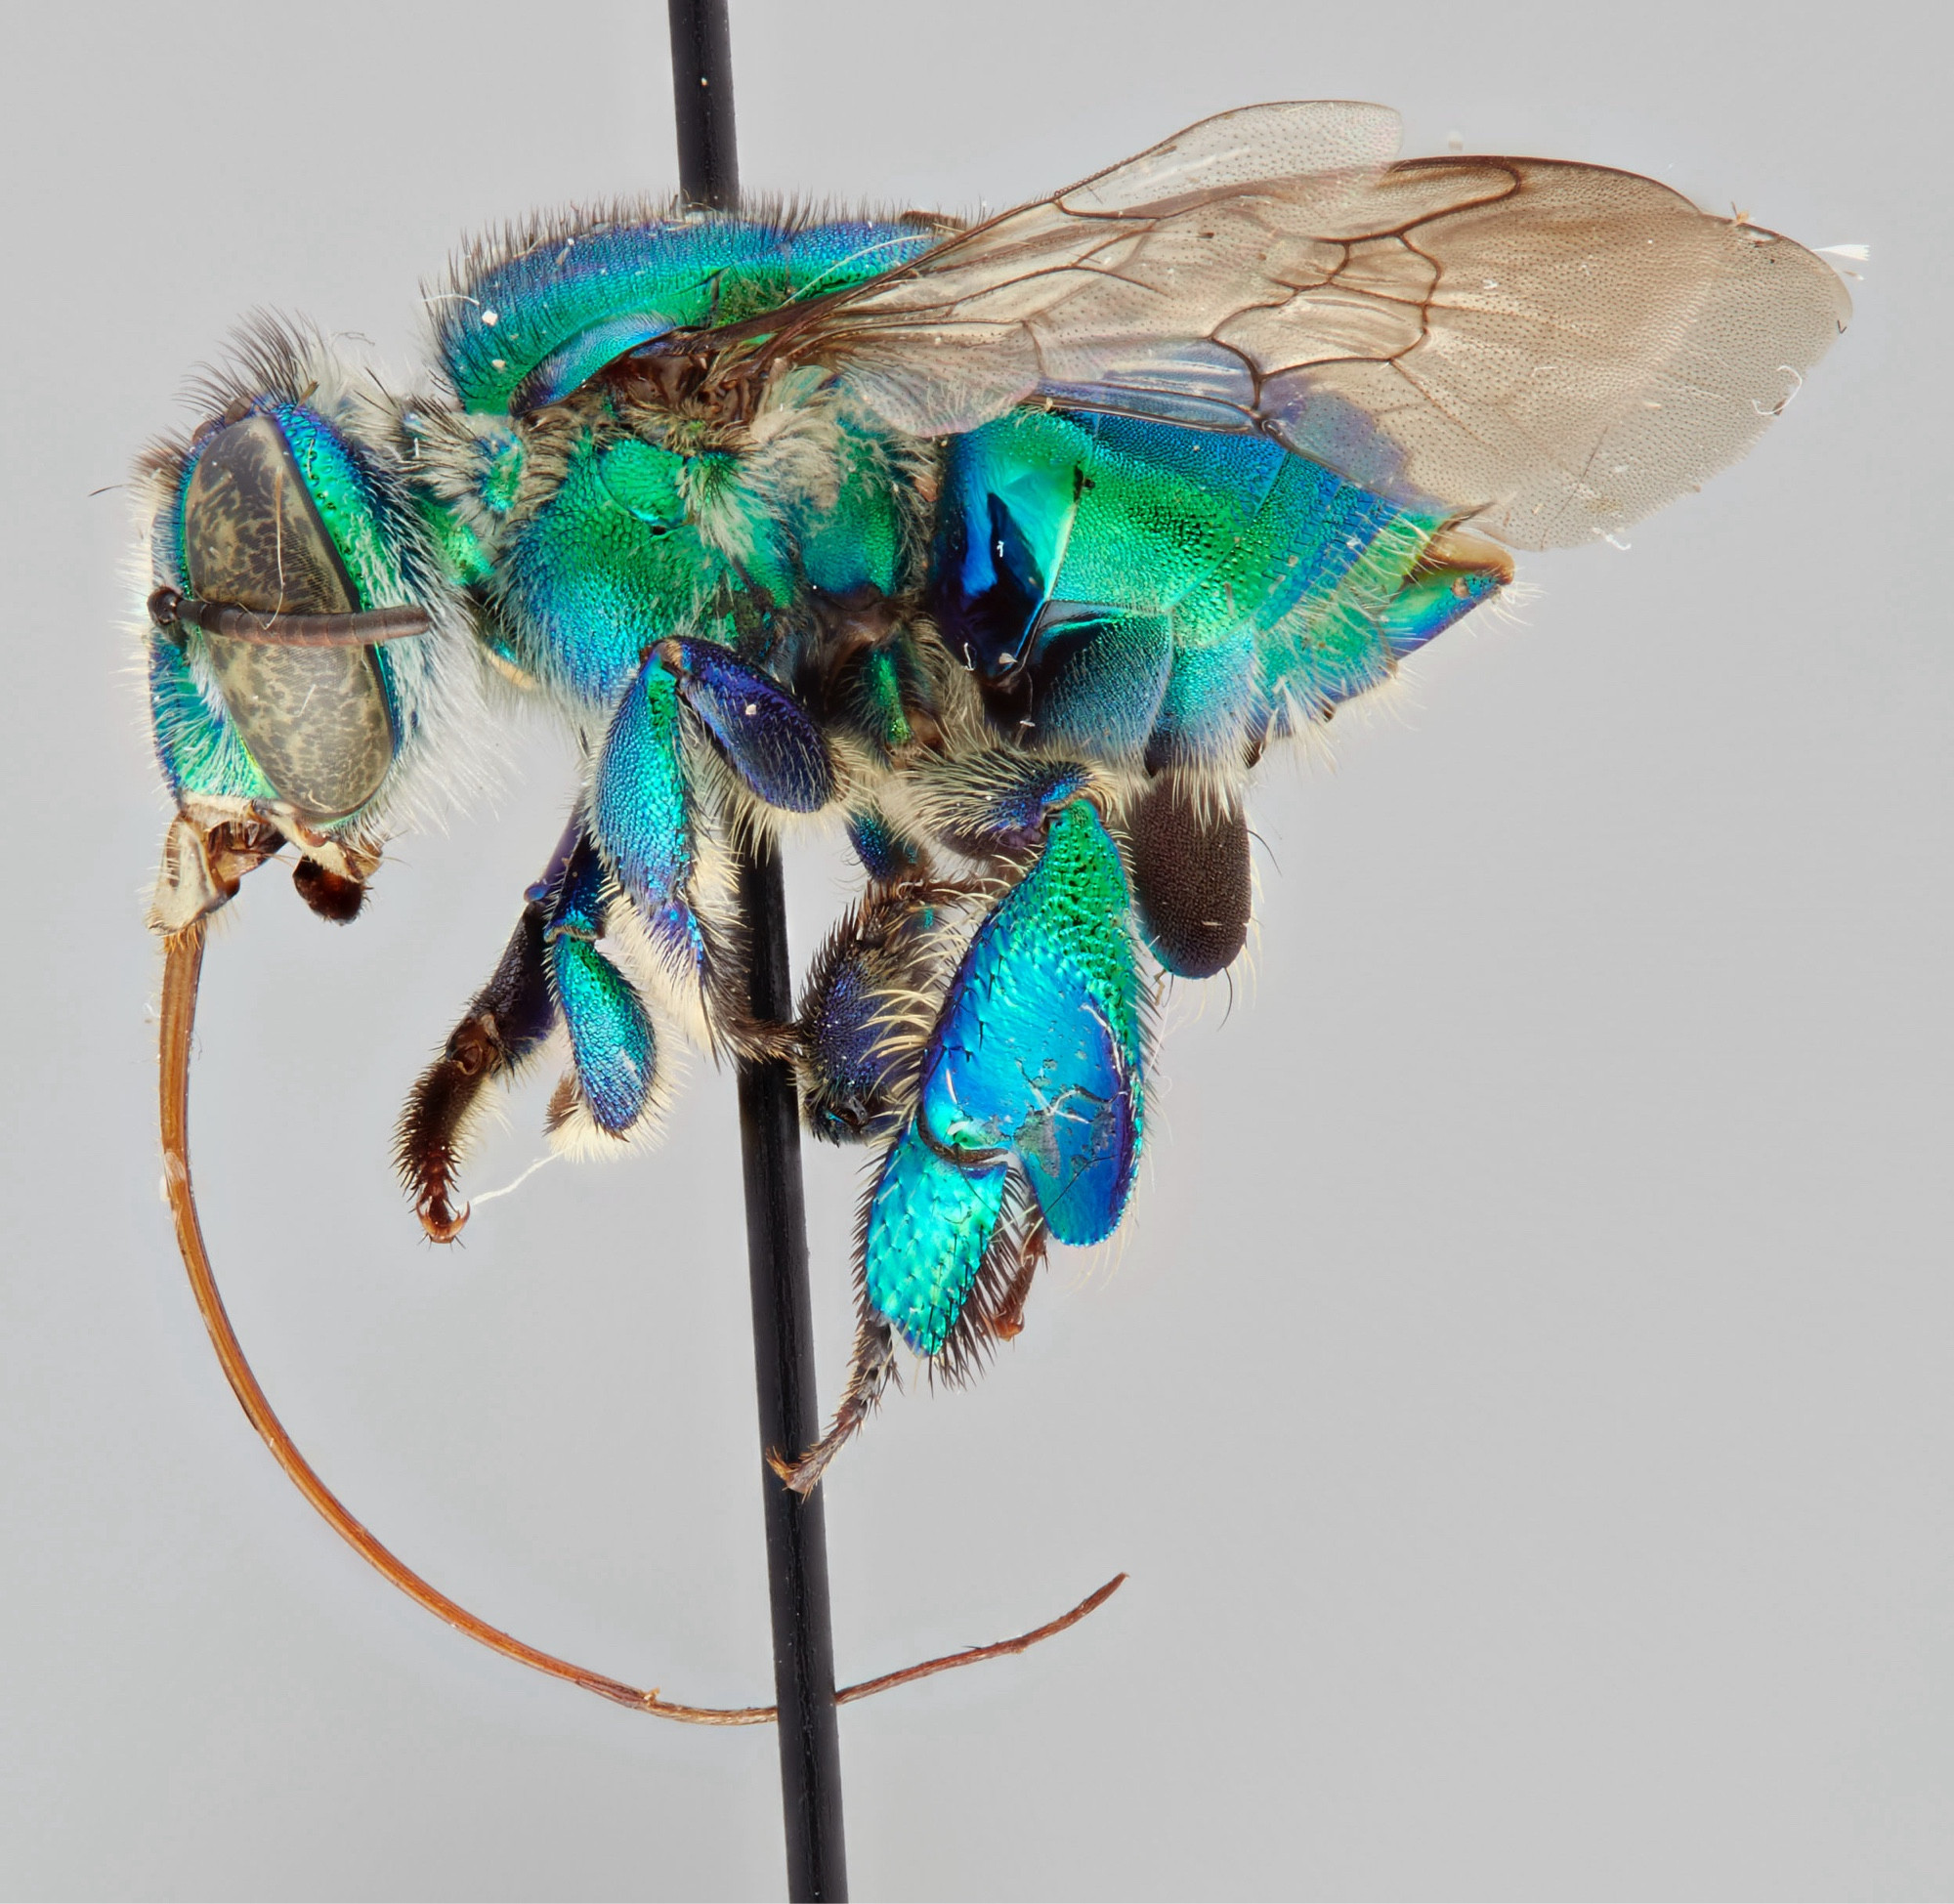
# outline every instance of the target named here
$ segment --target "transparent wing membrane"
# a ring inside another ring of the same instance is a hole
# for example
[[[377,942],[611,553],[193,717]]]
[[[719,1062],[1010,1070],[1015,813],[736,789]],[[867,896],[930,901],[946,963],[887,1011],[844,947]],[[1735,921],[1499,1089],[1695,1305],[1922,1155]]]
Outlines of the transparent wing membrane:
[[[1025,401],[1120,413],[1212,430],[1260,432],[1404,506],[1463,520],[1521,549],[1576,545],[1628,527],[1741,456],[1850,317],[1838,274],[1799,244],[1737,220],[1708,216],[1663,184],[1626,173],[1558,161],[1458,157],[1390,162],[1396,120],[1381,107],[1321,103],[1253,107],[1220,116],[1047,201],[1001,215],[782,331],[777,350],[833,367],[846,387],[894,427],[921,436],[962,434]]]

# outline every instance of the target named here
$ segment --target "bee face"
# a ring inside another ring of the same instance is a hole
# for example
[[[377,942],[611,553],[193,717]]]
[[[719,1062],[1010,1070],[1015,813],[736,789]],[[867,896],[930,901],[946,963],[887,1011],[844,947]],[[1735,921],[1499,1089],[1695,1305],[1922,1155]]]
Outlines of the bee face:
[[[182,508],[183,562],[191,589],[202,599],[276,614],[351,615],[363,606],[278,418],[261,412],[224,423],[201,445],[189,472]],[[399,744],[374,647],[284,647],[212,633],[206,637],[211,669],[241,739],[276,792],[310,821],[330,821],[355,813],[379,789]]]

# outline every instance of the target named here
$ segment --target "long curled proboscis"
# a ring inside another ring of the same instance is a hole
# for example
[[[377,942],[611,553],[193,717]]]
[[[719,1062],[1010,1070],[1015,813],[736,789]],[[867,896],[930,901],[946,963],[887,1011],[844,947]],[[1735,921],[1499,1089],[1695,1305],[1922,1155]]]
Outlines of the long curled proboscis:
[[[166,938],[161,1006],[159,1094],[165,1187],[181,1252],[195,1300],[226,1376],[247,1417],[288,1478],[340,1538],[394,1586],[441,1620],[498,1654],[628,1708],[680,1723],[738,1727],[774,1721],[775,1707],[707,1708],[664,1700],[657,1688],[641,1689],[532,1647],[480,1619],[412,1571],[363,1525],[331,1491],[293,1443],[255,1376],[225,1308],[202,1234],[191,1173],[189,1143],[189,1079],[207,921],[200,917]],[[853,1702],[939,1672],[1024,1651],[1079,1623],[1110,1598],[1127,1577],[1122,1572],[1059,1618],[1016,1637],[943,1656],[837,1690],[836,1704]]]

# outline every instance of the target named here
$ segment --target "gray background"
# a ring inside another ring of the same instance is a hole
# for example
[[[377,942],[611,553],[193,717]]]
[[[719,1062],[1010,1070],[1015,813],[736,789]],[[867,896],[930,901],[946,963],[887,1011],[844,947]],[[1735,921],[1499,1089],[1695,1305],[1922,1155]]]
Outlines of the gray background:
[[[1175,1007],[1144,1189],[1119,1248],[1057,1264],[1019,1340],[975,1391],[902,1398],[836,1469],[828,1501],[839,1659],[851,1677],[1036,1624],[1122,1567],[1132,1582],[1091,1624],[1034,1655],[849,1710],[841,1723],[859,1895],[1946,1895],[1954,1886],[1954,1291],[1947,1274],[1948,638],[1944,11],[1919,8],[874,4],[735,0],[741,128],[749,186],[974,209],[1047,190],[1217,108],[1266,97],[1375,97],[1406,110],[1409,147],[1549,152],[1639,169],[1814,242],[1874,245],[1855,326],[1750,461],[1613,548],[1532,561],[1525,625],[1466,624],[1419,660],[1392,708],[1339,722],[1338,760],[1263,772],[1260,940],[1252,977]],[[238,313],[271,305],[413,351],[417,285],[460,234],[530,207],[671,183],[661,5],[342,5],[44,7],[8,24],[5,502],[9,1110],[0,1406],[6,1510],[0,1883],[12,1894],[199,1896],[762,1896],[781,1883],[774,1737],[656,1724],[486,1656],[385,1588],[326,1534],[249,1435],[200,1334],[158,1200],[152,1104],[154,953],[139,915],[163,818],[129,659],[126,498],[110,486]],[[316,923],[276,872],[255,879],[212,951],[196,1101],[196,1151],[218,1267],[268,1389],[330,1481],[413,1562],[493,1621],[597,1667],[706,1702],[771,1696],[731,1081],[698,1066],[663,1154],[620,1167],[546,1170],[440,1254],[420,1245],[384,1162],[399,1097],[492,957],[557,830],[572,769],[544,733],[512,739],[509,788],[446,834],[401,841],[357,930]],[[809,1161],[823,1392],[841,1371],[854,1158]],[[473,1180],[497,1184],[536,1154],[542,1084],[521,1095]],[[844,896],[839,862],[796,867],[793,933],[804,951]]]

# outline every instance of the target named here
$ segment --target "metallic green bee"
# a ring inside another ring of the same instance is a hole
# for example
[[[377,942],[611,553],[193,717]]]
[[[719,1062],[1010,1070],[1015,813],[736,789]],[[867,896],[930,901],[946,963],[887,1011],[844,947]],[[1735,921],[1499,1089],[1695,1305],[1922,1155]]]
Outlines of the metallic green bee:
[[[1455,156],[1397,162],[1397,118],[1377,106],[1311,102],[1226,112],[1047,200],[984,222],[630,209],[540,221],[469,252],[436,297],[431,387],[398,400],[311,332],[266,332],[243,353],[197,432],[146,464],[154,574],[149,654],[156,746],[177,806],[152,919],[179,940],[286,844],[314,910],[350,919],[390,833],[412,823],[512,699],[544,699],[585,740],[587,774],[559,851],[528,895],[502,958],[413,1092],[398,1131],[398,1163],[430,1236],[458,1233],[457,1172],[485,1089],[555,1046],[569,1057],[547,1117],[557,1146],[610,1152],[657,1129],[674,1041],[793,1059],[813,1134],[875,1147],[858,1246],[861,1323],[834,1428],[781,1468],[805,1490],[887,1386],[898,1339],[953,1375],[1016,1329],[1046,1244],[1094,1245],[1120,1224],[1143,1143],[1150,1004],[1164,977],[1208,978],[1237,957],[1250,923],[1248,783],[1269,745],[1321,723],[1512,578],[1508,553],[1609,537],[1741,455],[1845,324],[1850,306],[1835,272],[1800,246],[1632,175],[1561,162]],[[751,1021],[732,881],[740,842],[821,821],[846,826],[868,885],[815,960],[792,1025]]]

